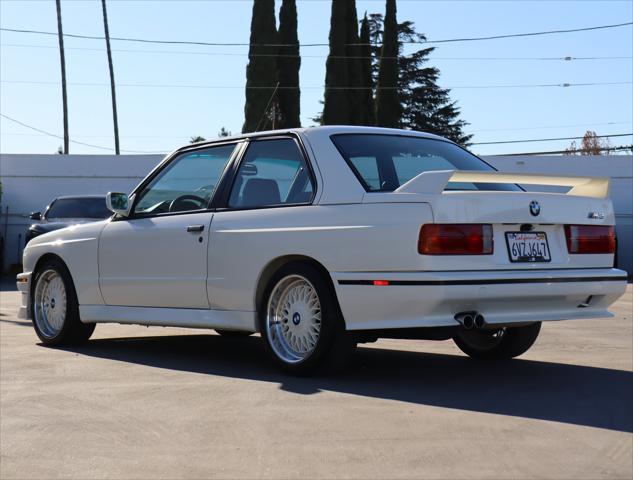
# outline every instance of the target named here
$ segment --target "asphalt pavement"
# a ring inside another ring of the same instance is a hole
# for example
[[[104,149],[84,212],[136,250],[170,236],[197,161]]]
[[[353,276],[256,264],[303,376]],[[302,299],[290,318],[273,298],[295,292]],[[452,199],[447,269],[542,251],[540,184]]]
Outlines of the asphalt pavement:
[[[47,478],[432,478],[441,479],[486,478],[632,479],[633,473],[633,290],[630,284],[626,294],[614,307],[615,318],[545,323],[535,347],[517,360],[495,364],[476,362],[464,356],[452,342],[385,340],[359,347],[348,368],[336,375],[297,379],[280,373],[266,361],[259,337],[223,338],[210,331],[138,326],[98,325],[90,343],[76,348],[52,349],[40,345],[29,321],[17,320],[18,293],[6,282],[0,293],[0,479]]]

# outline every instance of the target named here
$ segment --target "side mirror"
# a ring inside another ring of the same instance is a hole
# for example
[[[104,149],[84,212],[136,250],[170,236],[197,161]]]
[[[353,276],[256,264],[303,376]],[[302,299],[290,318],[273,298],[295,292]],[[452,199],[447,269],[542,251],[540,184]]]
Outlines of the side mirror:
[[[131,200],[127,194],[118,192],[108,192],[106,196],[106,205],[109,210],[115,213],[124,217],[129,216],[131,204],[132,204]]]
[[[41,221],[42,217],[41,212],[32,212],[29,217],[31,220],[40,221]]]

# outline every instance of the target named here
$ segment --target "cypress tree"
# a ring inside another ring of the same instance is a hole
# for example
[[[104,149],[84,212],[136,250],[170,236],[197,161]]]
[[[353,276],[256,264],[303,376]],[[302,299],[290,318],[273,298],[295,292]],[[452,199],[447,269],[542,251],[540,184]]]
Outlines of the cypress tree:
[[[275,56],[277,52],[277,47],[272,45],[277,43],[277,36],[274,6],[274,0],[254,0],[252,15],[249,54],[249,61],[246,72],[245,111],[245,121],[241,132],[250,132],[272,128],[271,121],[268,114],[271,106],[275,103],[276,99],[274,94],[277,81],[277,76]]]
[[[348,92],[343,89],[349,85],[349,74],[345,57],[347,52],[346,45],[347,34],[346,22],[348,6],[348,0],[332,0],[331,21],[329,36],[329,53],[326,63],[326,72],[324,102],[324,107],[321,119],[323,125],[340,124],[350,124],[351,117],[348,100]]]
[[[301,60],[299,53],[299,44],[297,32],[297,13],[295,0],[283,0],[280,11],[279,28],[279,44],[292,46],[279,46],[279,55],[277,62],[279,85],[278,97],[281,120],[279,128],[291,128],[300,126],[300,105],[299,72]]]
[[[396,18],[396,0],[387,0],[384,24],[383,40],[379,65],[379,69],[376,100],[376,124],[379,126],[397,128],[400,124],[400,117],[401,113],[399,93],[398,92],[398,56],[399,52],[398,33],[398,26]]]
[[[361,85],[364,89],[361,92],[360,104],[361,110],[359,118],[361,125],[371,126],[375,124],[375,110],[373,94],[372,55],[369,21],[366,13],[361,23],[360,38],[361,47],[360,50],[361,57],[360,62],[360,69]]]
[[[356,7],[355,0],[347,0],[346,21],[346,59],[344,59],[348,72],[348,85],[349,89],[346,93],[347,105],[350,114],[348,124],[353,125],[365,125],[363,106],[362,104],[363,98],[363,92],[364,80],[362,75],[361,64],[362,48],[360,41],[358,29],[359,25]]]

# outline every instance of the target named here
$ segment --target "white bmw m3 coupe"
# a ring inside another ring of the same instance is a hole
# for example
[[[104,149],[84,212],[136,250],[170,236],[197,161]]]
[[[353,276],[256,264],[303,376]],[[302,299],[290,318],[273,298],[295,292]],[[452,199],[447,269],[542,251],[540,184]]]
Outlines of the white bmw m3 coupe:
[[[24,271],[17,280],[22,296],[21,318],[31,318],[37,335],[45,345],[64,345],[88,340],[98,322],[216,329],[222,335],[249,335],[258,331],[272,360],[290,372],[305,373],[325,364],[338,365],[358,342],[370,342],[382,337],[443,340],[453,339],[463,352],[476,358],[501,359],[521,355],[536,341],[542,321],[609,317],[608,307],[626,290],[626,272],[613,268],[616,245],[613,208],[608,196],[608,178],[560,177],[501,173],[459,146],[435,135],[400,130],[339,126],[256,133],[186,146],[167,156],[131,194],[109,193],[106,202],[114,215],[104,221],[65,228],[34,238],[24,250]],[[569,186],[567,193],[536,193],[523,191],[519,184]]]

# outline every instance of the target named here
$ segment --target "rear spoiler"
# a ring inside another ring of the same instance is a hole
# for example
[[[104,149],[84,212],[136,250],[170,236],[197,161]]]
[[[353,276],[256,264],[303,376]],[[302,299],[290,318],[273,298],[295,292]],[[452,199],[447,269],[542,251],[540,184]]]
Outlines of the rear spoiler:
[[[406,193],[439,194],[443,192],[449,182],[497,183],[560,186],[572,187],[566,194],[598,198],[606,198],[609,192],[610,178],[604,177],[556,176],[539,174],[510,173],[494,171],[465,171],[443,170],[441,171],[429,171],[421,173],[396,189],[395,193]]]

